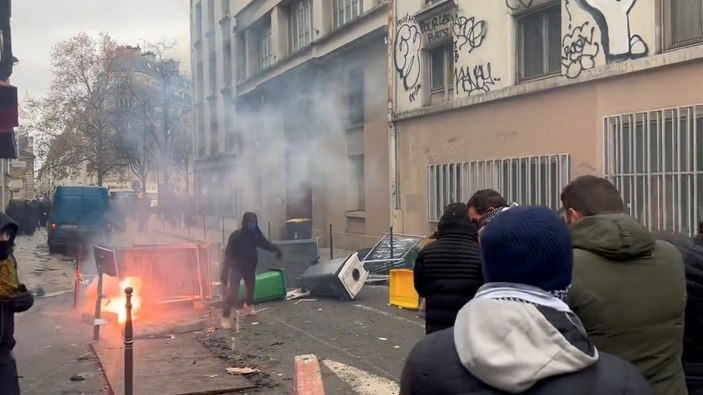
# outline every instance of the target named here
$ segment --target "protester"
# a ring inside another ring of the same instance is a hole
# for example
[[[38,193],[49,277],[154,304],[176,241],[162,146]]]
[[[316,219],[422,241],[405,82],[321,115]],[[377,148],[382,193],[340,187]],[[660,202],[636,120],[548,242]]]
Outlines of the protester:
[[[658,395],[676,395],[687,394],[682,362],[682,355],[686,298],[685,274],[681,254],[671,244],[656,240],[652,234],[632,217],[624,213],[625,206],[617,188],[605,179],[593,176],[581,176],[564,188],[561,197],[566,219],[570,226],[574,250],[574,279],[567,301],[572,310],[579,316],[595,345],[600,349],[633,363],[650,383]]]
[[[245,315],[256,315],[256,311],[251,307],[255,290],[256,266],[258,262],[257,248],[275,252],[280,260],[281,252],[279,247],[271,243],[263,234],[258,226],[258,219],[255,213],[249,211],[243,215],[241,228],[231,234],[228,241],[225,252],[225,260],[221,274],[222,289],[226,289],[229,282],[228,292],[222,292],[226,295],[221,323],[223,329],[231,329],[230,314],[233,306],[238,309],[243,309]],[[246,297],[243,302],[239,297],[239,286],[243,278],[246,288]]]
[[[476,192],[472,195],[467,204],[468,215],[472,222],[476,224],[479,229],[489,222],[493,217],[504,210],[511,207],[517,206],[517,203],[508,203],[506,199],[497,191],[490,189],[484,189]]]
[[[439,331],[424,337],[413,349],[407,359],[401,377],[400,395],[506,394],[592,394],[597,395],[624,394],[650,395],[652,390],[636,369],[626,362],[596,349],[576,316],[561,299],[571,282],[573,257],[571,241],[566,224],[548,208],[524,206],[505,211],[484,227],[480,237],[484,276],[487,282],[459,312],[454,327]]]
[[[466,205],[461,202],[448,205],[440,220],[434,241],[423,248],[417,257],[414,268],[414,285],[420,297],[425,298],[425,326],[427,334],[453,326],[457,313],[462,306],[471,299],[482,284],[481,263],[477,238],[478,236],[476,227],[468,217]]]
[[[18,225],[7,216],[0,212],[0,394],[5,395],[19,395],[20,392],[16,362],[13,356],[12,351],[15,345],[14,332],[14,314],[26,311],[32,307],[34,300],[32,294],[28,292],[25,286],[19,282],[17,270],[17,263],[13,254],[14,241],[18,231]]]
[[[688,299],[687,299],[684,330],[683,355],[683,366],[689,395],[703,395],[703,221],[699,225],[698,236],[692,237],[683,234],[666,232],[655,233],[656,238],[666,241],[676,246],[684,258]]]

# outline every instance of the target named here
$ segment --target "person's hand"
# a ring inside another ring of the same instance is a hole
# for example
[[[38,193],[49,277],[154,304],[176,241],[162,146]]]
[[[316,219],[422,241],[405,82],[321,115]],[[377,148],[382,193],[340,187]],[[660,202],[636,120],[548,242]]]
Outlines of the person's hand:
[[[13,304],[13,308],[15,313],[20,313],[29,310],[33,305],[34,301],[34,297],[26,288],[25,284],[20,284],[19,288],[19,292],[11,297],[11,300]]]

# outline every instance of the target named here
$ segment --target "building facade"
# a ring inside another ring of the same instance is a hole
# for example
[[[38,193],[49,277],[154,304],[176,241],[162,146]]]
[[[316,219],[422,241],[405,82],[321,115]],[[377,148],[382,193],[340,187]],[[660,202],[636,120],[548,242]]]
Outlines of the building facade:
[[[393,205],[401,214],[397,227],[405,233],[427,233],[447,203],[466,200],[479,188],[495,188],[520,204],[544,204],[558,209],[561,189],[573,178],[585,174],[603,175],[612,180],[622,192],[629,212],[650,228],[694,233],[703,208],[703,100],[703,0],[457,0],[453,1],[395,0],[390,8],[393,82],[391,136],[396,157],[391,160]]]
[[[191,4],[192,58],[194,111],[195,183],[200,210],[213,222],[225,218],[229,230],[235,227],[244,211],[259,212],[262,229],[270,224],[274,238],[283,238],[285,220],[297,218],[312,219],[314,236],[325,236],[332,225],[336,246],[344,248],[362,247],[374,243],[389,227],[389,149],[387,107],[388,88],[387,2],[379,0],[261,0],[239,1],[192,0]]]
[[[31,200],[36,197],[35,182],[35,157],[33,147],[33,139],[20,129],[17,136],[18,142],[18,150],[19,154],[17,159],[9,161],[8,172],[10,178],[9,189],[9,200]]]

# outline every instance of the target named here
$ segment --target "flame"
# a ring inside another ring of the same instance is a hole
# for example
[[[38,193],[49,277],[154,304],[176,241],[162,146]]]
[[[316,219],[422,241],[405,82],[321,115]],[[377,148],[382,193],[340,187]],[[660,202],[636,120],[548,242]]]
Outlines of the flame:
[[[103,300],[103,310],[115,313],[118,317],[119,324],[125,323],[127,314],[126,311],[126,297],[124,290],[128,287],[132,287],[133,291],[131,300],[132,308],[132,319],[138,318],[138,314],[142,306],[142,300],[140,291],[142,282],[140,277],[127,277],[119,283],[120,292],[121,291],[119,295],[108,295],[109,300]]]

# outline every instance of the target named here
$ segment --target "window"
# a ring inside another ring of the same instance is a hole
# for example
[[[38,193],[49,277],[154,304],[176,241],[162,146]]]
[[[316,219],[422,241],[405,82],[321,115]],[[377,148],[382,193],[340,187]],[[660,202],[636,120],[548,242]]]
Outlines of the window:
[[[604,121],[604,162],[605,176],[613,182],[621,192],[629,213],[640,221],[651,230],[680,232],[692,235],[696,233],[701,209],[703,209],[703,194],[698,192],[703,189],[703,105],[697,105],[606,117]]]
[[[335,29],[340,27],[361,15],[361,0],[332,0],[333,24],[333,28]]]
[[[351,168],[351,174],[353,182],[353,189],[352,193],[353,199],[350,203],[351,211],[365,211],[365,188],[364,165],[364,160],[365,156],[363,155],[355,155],[349,157]]]
[[[429,51],[429,74],[431,94],[433,98],[437,94],[441,94],[443,100],[450,100],[453,87],[454,76],[453,71],[453,52],[451,43],[446,44],[435,48]]]
[[[348,90],[349,96],[349,111],[348,126],[353,127],[361,125],[364,123],[364,75],[363,69],[359,68],[354,70],[350,73]]]
[[[210,31],[214,30],[214,27],[216,23],[215,18],[215,1],[213,0],[208,0],[207,2],[208,20],[207,22],[209,26],[208,27],[208,31]]]
[[[665,34],[665,45],[667,49],[671,49],[697,43],[703,41],[703,0],[665,0],[664,18]]]
[[[519,80],[527,80],[547,75],[559,73],[561,68],[560,58],[561,44],[561,5],[557,4],[517,19],[519,48],[518,52],[519,74]]]
[[[311,0],[300,0],[293,2],[290,6],[289,34],[290,42],[290,52],[294,52],[310,44],[312,39],[312,13]]]
[[[197,130],[197,142],[198,150],[197,148],[198,156],[201,158],[206,156],[206,148],[205,137],[206,139],[204,117],[202,111],[202,106],[199,106],[197,110],[194,113],[196,118]]]
[[[118,108],[124,110],[128,110],[133,108],[133,98],[128,96],[126,97],[119,97],[117,100],[117,104]]]
[[[223,86],[231,86],[232,82],[232,42],[231,35],[230,22],[222,24],[223,50],[222,56],[223,58]]]
[[[230,0],[221,0],[222,2],[222,13],[223,17],[225,17],[230,16],[231,12],[230,11]]]
[[[209,73],[208,77],[209,81],[209,95],[213,96],[217,95],[217,66],[216,62],[217,60],[216,56],[216,52],[214,44],[214,40],[210,40],[210,46],[208,63],[209,69]]]
[[[202,29],[202,7],[201,3],[197,3],[195,7],[194,17],[195,21],[196,40],[200,40],[201,39],[203,34]]]
[[[203,101],[204,97],[204,86],[205,82],[204,79],[203,62],[198,60],[196,67],[196,76],[197,92],[196,101]]]
[[[557,210],[560,206],[560,195],[562,190],[569,182],[571,169],[570,154],[559,154],[516,158],[432,165],[428,166],[427,183],[428,211],[428,221],[438,221],[446,205],[456,202],[466,202],[475,191],[487,188],[495,189],[501,192],[506,199],[524,205],[544,205]]]
[[[216,155],[219,151],[218,126],[217,101],[213,99],[209,101],[209,106],[210,126],[210,155]]]
[[[237,64],[237,71],[236,69],[237,77],[237,81],[241,81],[247,78],[247,71],[246,67],[247,63],[246,48],[246,43],[244,34],[237,34],[236,39],[235,55]]]
[[[271,23],[269,18],[259,27],[258,34],[258,44],[259,66],[259,71],[263,70],[267,68],[272,64],[273,60],[272,35]]]

